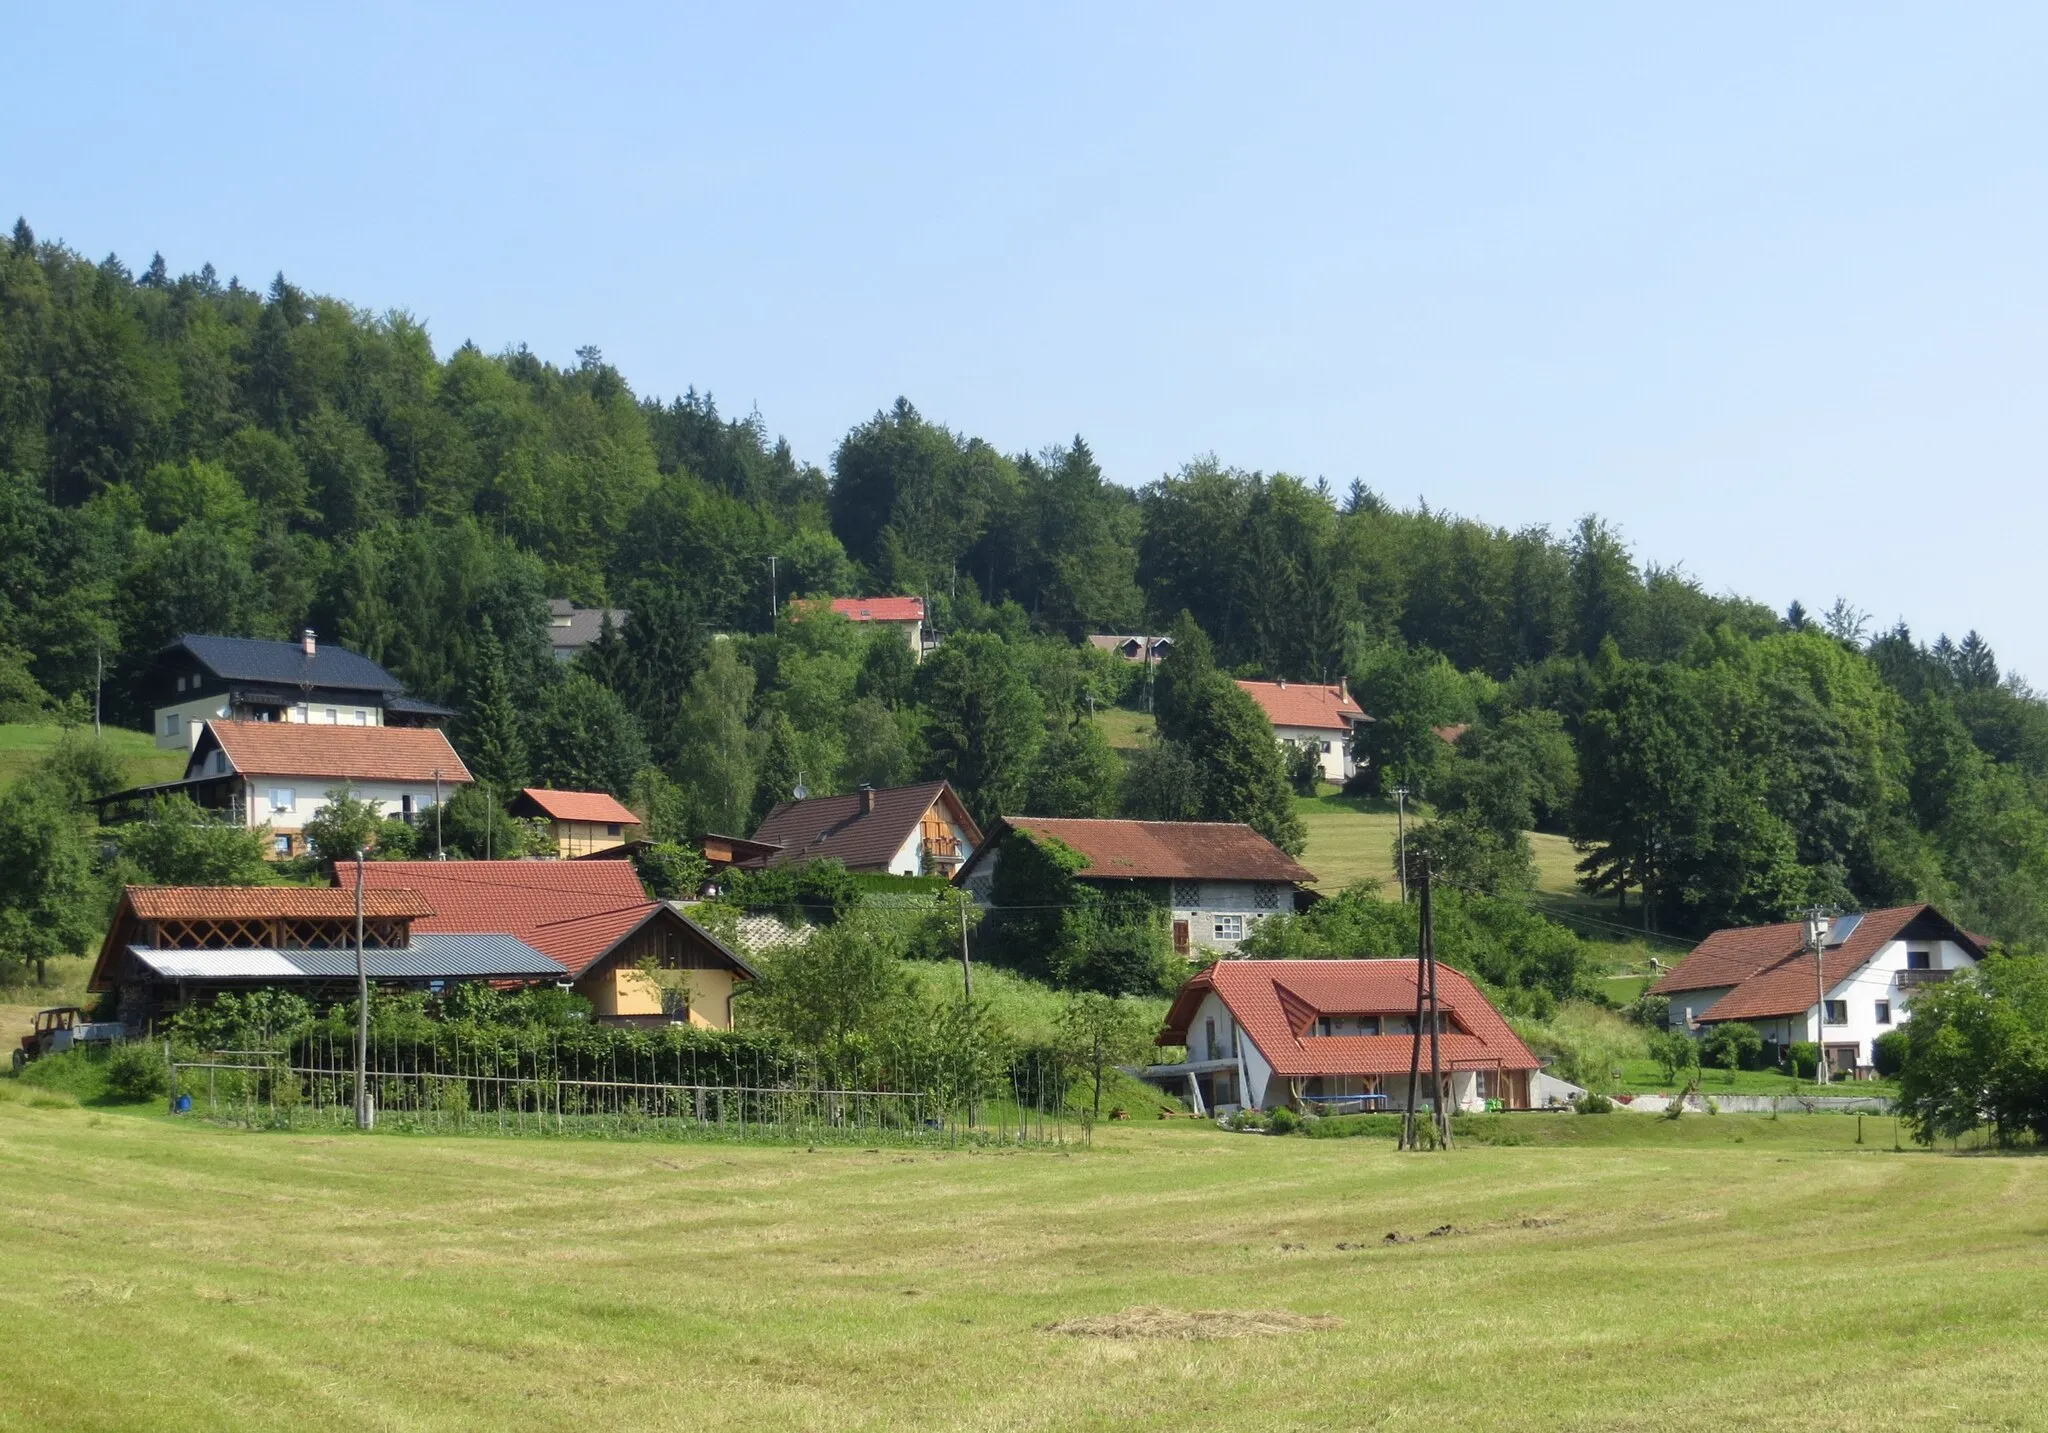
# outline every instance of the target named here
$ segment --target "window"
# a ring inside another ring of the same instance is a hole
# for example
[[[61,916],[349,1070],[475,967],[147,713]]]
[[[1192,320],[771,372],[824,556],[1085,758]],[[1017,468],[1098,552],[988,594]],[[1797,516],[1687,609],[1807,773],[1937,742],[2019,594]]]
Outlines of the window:
[[[1823,1005],[1823,1022],[1829,1025],[1844,1025],[1848,1024],[1847,1002],[1842,1000],[1826,1000]]]
[[[187,678],[183,676],[179,676],[176,680],[175,685],[175,690],[180,693],[184,692],[187,688]]]
[[[337,709],[331,708],[326,708],[324,714],[326,723],[331,724],[338,724],[338,713]]]
[[[409,822],[414,813],[414,798],[412,794],[406,793],[401,795],[401,818]]]
[[[295,788],[271,788],[268,793],[270,806],[273,813],[289,813],[295,805]]]
[[[1194,908],[1201,904],[1201,886],[1199,882],[1174,880],[1172,890],[1172,900],[1176,908]]]
[[[1256,909],[1264,911],[1277,911],[1279,907],[1279,887],[1277,883],[1259,883],[1254,887],[1253,902]]]
[[[367,712],[361,709],[357,709],[353,711],[353,724],[360,725],[367,725]]]
[[[289,857],[292,853],[292,837],[287,834],[281,834],[274,837],[274,853],[281,857]]]
[[[1244,916],[1236,914],[1219,914],[1213,917],[1213,938],[1217,940],[1232,941],[1242,940],[1244,933]]]
[[[1931,952],[1923,950],[1908,950],[1906,959],[1906,968],[1910,970],[1926,970],[1931,968]]]
[[[621,828],[620,823],[606,823],[606,835],[615,837],[621,835]]]
[[[1213,1017],[1205,1020],[1205,1031],[1208,1054],[1208,1058],[1212,1060],[1221,1058],[1221,1053],[1217,1037],[1216,1023]]]
[[[175,736],[179,734],[180,722],[179,713],[171,712],[165,715],[163,719],[163,736]]]
[[[1875,1003],[1875,1023],[1882,1025],[1891,1025],[1891,1010],[1889,1001],[1880,1000]]]
[[[1331,750],[1331,744],[1328,740],[1320,742],[1320,751],[1324,754],[1328,754]]]

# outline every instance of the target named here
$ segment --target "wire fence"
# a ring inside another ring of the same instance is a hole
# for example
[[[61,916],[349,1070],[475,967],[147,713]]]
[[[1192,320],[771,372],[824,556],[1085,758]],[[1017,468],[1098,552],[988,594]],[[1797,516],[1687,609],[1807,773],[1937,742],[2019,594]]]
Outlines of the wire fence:
[[[376,1127],[392,1131],[851,1144],[1063,1146],[1090,1142],[1090,1121],[1067,1105],[1072,1072],[1027,1060],[999,1069],[962,1069],[950,1061],[915,1062],[868,1083],[848,1079],[845,1064],[766,1050],[586,1050],[547,1039],[466,1044],[459,1040],[384,1038],[372,1041],[365,1071]],[[353,1041],[319,1031],[278,1048],[222,1049],[171,1056],[172,1106],[213,1122],[259,1129],[349,1128],[354,1124],[357,1071]]]

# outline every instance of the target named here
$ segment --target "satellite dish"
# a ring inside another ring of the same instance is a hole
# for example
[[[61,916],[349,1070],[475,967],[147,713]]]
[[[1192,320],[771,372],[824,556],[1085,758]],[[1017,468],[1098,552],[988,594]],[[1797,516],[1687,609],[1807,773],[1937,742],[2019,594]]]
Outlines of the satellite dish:
[[[807,786],[800,782],[793,789],[793,796],[795,800],[801,801],[807,799],[809,794]]]

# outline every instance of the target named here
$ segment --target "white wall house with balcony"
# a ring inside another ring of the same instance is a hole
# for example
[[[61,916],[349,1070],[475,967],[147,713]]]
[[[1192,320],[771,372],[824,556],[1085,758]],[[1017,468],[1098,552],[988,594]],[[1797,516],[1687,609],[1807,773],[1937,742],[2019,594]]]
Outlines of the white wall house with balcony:
[[[1701,1035],[1718,1024],[1740,1021],[1755,1026],[1771,1051],[1802,1042],[1820,1043],[1834,1074],[1870,1074],[1875,1040],[1909,1020],[1915,993],[1974,966],[1986,954],[1983,940],[1957,926],[1934,907],[1921,905],[1824,918],[1816,931],[1803,921],[1717,931],[1650,988],[1670,1000],[1670,1025]]]

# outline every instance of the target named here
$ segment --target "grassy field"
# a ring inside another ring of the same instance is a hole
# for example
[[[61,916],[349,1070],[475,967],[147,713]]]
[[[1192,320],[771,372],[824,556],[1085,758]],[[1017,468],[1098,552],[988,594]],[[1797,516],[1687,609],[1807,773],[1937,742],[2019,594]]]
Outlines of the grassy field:
[[[1123,751],[1132,751],[1144,746],[1150,741],[1154,731],[1154,720],[1150,714],[1119,708],[1099,708],[1094,717],[1113,748]]]
[[[0,1079],[0,1196],[13,1213],[0,1256],[0,1302],[13,1335],[0,1346],[0,1413],[10,1426],[65,1429],[850,1428],[1902,1429],[2038,1427],[2048,1359],[2039,1270],[2048,1160],[1890,1152],[1889,1131],[1841,1117],[1520,1117],[1530,1144],[1397,1156],[1379,1139],[1309,1141],[1226,1135],[1190,1121],[1112,1127],[1074,1154],[811,1151],[796,1148],[233,1133],[134,1113],[85,1110]],[[1271,1336],[1175,1338],[1187,1331]]]
[[[110,727],[103,728],[103,738],[125,762],[130,780],[136,784],[175,780],[182,774],[187,757],[184,751],[159,752],[148,734]],[[0,724],[0,787],[11,782],[55,745],[62,734],[56,725]]]

